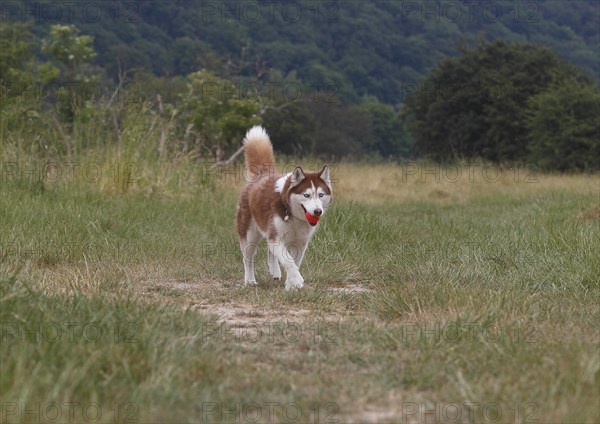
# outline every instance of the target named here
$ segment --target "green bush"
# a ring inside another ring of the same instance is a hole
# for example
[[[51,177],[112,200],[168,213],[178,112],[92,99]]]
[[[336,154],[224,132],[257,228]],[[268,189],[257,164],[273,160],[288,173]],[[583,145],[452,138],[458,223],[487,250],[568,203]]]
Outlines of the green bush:
[[[588,94],[597,91],[597,85],[579,71],[560,59],[548,48],[530,45],[512,45],[500,41],[489,44],[482,44],[471,50],[464,50],[463,56],[444,60],[432,71],[431,76],[416,87],[407,100],[404,115],[415,138],[416,152],[440,160],[459,158],[482,158],[497,162],[517,162],[532,161],[542,166],[560,169],[589,167],[590,163],[574,158],[589,155],[593,137],[598,138],[597,125],[590,121],[594,114],[581,113],[574,115],[577,103],[589,112],[598,109],[584,104],[594,104],[594,95]],[[543,123],[546,119],[541,116],[546,108],[551,108],[553,125],[565,119],[562,135],[548,137],[551,126]],[[584,97],[579,101],[577,93],[560,87],[579,87]],[[547,102],[560,95],[567,103],[559,102],[552,105]],[[574,159],[557,161],[551,158],[567,156]],[[574,131],[575,137],[565,136]]]
[[[529,105],[530,111],[526,123],[529,136],[530,159],[543,168],[563,170],[595,170],[600,168],[600,99],[598,88],[588,84],[576,83],[569,83],[554,87],[529,99]]]

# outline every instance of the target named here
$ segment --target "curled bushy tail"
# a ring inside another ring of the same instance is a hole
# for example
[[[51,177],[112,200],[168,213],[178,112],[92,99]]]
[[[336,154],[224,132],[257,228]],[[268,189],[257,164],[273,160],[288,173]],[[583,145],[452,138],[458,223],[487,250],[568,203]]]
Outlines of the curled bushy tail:
[[[267,172],[274,173],[274,159],[273,148],[269,137],[265,129],[261,126],[257,125],[248,130],[243,141],[246,167],[246,178],[253,179]]]

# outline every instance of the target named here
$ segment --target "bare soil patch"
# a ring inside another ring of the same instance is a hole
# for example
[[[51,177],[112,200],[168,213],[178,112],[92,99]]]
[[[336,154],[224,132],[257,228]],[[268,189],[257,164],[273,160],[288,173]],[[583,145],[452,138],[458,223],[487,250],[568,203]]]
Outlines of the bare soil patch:
[[[146,299],[158,303],[175,303],[201,314],[215,316],[218,323],[228,324],[233,330],[240,329],[257,328],[275,323],[298,324],[312,320],[335,321],[341,320],[348,316],[346,312],[333,309],[326,312],[320,311],[316,312],[310,308],[289,304],[274,305],[267,302],[263,303],[241,300],[238,290],[243,289],[242,285],[235,282],[215,280],[201,280],[201,281],[153,279],[140,282]],[[371,290],[359,284],[350,283],[346,286],[327,289],[328,293],[344,295],[361,295]],[[283,285],[271,282],[268,290],[284,290]],[[310,286],[302,290],[313,290]]]

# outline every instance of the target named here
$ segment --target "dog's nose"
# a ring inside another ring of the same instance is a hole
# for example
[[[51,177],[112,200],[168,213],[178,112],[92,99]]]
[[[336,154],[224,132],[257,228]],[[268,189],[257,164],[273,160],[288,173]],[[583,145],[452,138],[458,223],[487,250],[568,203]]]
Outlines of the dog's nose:
[[[322,214],[322,210],[318,208],[314,210],[313,216],[320,216]]]

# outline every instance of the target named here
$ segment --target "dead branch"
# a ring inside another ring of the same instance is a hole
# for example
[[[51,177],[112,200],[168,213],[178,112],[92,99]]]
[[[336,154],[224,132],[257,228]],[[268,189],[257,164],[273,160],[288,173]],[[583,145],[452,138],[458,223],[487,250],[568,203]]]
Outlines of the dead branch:
[[[116,150],[120,150],[121,142],[121,135],[116,112],[113,109],[111,112],[113,128],[118,149]]]
[[[53,122],[54,126],[61,136],[62,137],[67,149],[67,155],[70,162],[72,158],[72,141],[69,135],[65,133],[56,115],[53,115]]]
[[[164,110],[162,99],[162,98],[159,93],[158,95],[157,93],[157,97],[159,113],[161,121],[159,144],[158,149],[159,157],[163,156],[162,155],[166,139],[166,135],[164,123],[162,121]]]
[[[214,170],[214,168],[218,168],[225,167],[231,163],[244,151],[244,147],[242,145],[234,154],[230,156],[227,160],[223,161],[216,162],[212,167]]]
[[[189,138],[191,131],[193,128],[193,123],[192,125],[191,123],[187,125],[183,139],[183,141],[184,147],[183,145],[184,152],[187,152],[189,148]]]

